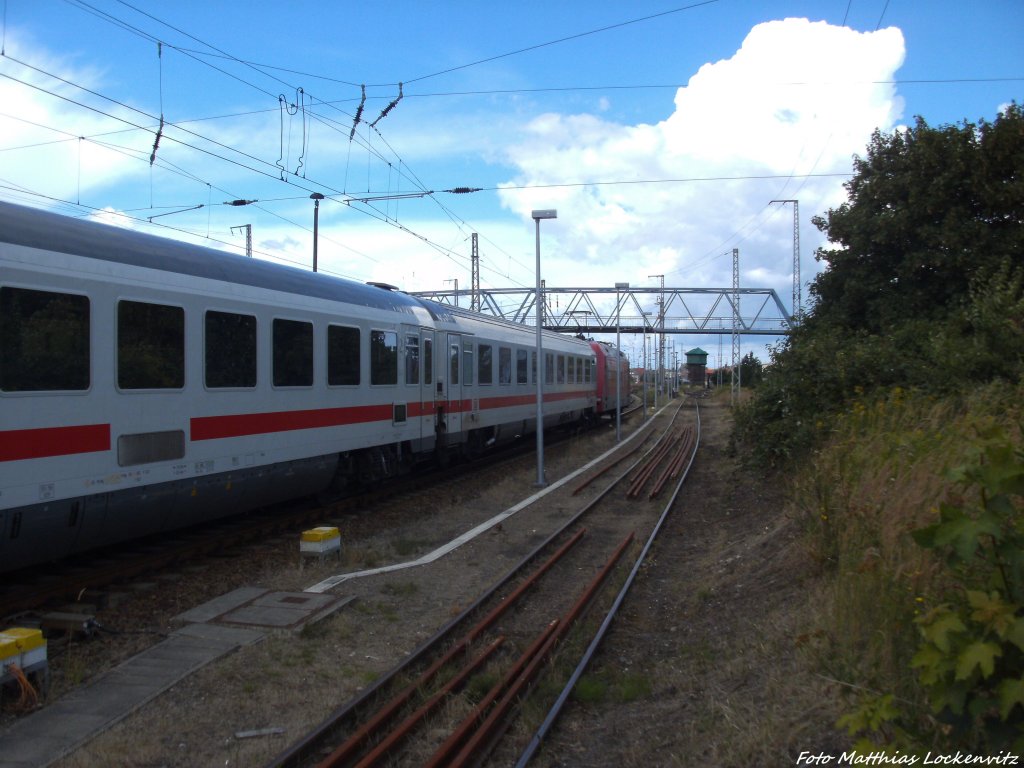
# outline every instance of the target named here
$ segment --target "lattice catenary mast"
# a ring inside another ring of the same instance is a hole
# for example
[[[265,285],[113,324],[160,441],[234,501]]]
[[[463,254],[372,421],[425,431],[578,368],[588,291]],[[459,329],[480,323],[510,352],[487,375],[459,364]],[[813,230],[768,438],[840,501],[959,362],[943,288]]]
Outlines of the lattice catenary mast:
[[[795,199],[788,199],[784,200],[772,200],[771,203],[792,203],[794,207],[793,226],[793,277],[792,300],[792,314],[794,321],[798,321],[802,311],[802,291],[800,270],[799,201]]]
[[[479,265],[478,233],[473,232],[471,236],[471,304],[470,309],[474,312],[480,312],[480,288]]]

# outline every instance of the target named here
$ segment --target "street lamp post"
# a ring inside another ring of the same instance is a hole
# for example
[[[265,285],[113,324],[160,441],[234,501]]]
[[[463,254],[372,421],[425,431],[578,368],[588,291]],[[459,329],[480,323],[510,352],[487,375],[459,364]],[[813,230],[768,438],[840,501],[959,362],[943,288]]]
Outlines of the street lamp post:
[[[648,372],[649,360],[647,338],[647,330],[648,318],[651,312],[642,312],[643,318],[643,342],[644,364],[643,391],[643,399],[644,419],[646,422],[647,416],[647,401],[648,379]]]
[[[540,220],[557,218],[557,211],[553,209],[533,210],[531,215],[535,222],[536,240],[536,339],[537,371],[536,394],[536,436],[537,470],[536,487],[542,487],[546,485],[544,470],[543,411],[543,385],[545,374],[545,363],[542,347],[542,321],[543,323],[541,282]]]
[[[314,231],[313,254],[313,271],[317,273],[318,267],[318,219],[319,201],[324,199],[324,195],[317,192],[310,195],[310,199],[314,200]]]
[[[629,283],[622,282],[615,284],[616,292],[616,354],[618,355],[616,369],[616,442],[621,441],[621,369],[622,358],[620,344],[620,326],[621,310],[620,291],[629,291]]]

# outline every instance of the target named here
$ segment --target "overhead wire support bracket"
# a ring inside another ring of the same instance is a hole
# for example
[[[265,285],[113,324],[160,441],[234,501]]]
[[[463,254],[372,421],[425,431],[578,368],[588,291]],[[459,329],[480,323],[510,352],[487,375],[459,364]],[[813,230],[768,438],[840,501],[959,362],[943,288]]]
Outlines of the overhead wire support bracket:
[[[153,215],[148,217],[149,222],[151,223],[153,219],[169,215],[201,209],[206,206],[203,204],[199,204],[194,206],[173,211],[170,211],[166,213]]]

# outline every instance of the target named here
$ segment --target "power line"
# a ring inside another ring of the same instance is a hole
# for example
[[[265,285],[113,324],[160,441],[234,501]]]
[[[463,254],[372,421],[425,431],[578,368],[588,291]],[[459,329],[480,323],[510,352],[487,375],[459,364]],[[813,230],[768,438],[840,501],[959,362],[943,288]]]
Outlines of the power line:
[[[593,85],[553,86],[549,87],[493,89],[423,93],[404,93],[407,99],[467,96],[510,95],[551,92],[555,93],[589,91],[676,89],[688,87],[688,83]],[[987,83],[1014,82],[1024,81],[1024,76],[1012,77],[906,79],[874,80],[857,81],[853,80],[831,81],[758,81],[751,84],[759,86],[792,86],[797,87],[824,86],[899,85]]]
[[[814,178],[847,177],[853,176],[851,171],[845,172],[810,173],[802,174],[762,174],[652,179],[553,183],[549,184],[515,185],[505,185],[498,187],[483,187],[480,191],[515,190],[557,188],[590,187],[628,185],[686,183],[726,181],[765,180],[799,178]]]
[[[635,24],[690,10],[717,2],[719,0],[704,0],[704,1],[646,16],[571,35],[557,39],[496,55],[422,76],[405,80],[404,83],[412,83],[435,77],[504,58],[513,56],[570,41]]]

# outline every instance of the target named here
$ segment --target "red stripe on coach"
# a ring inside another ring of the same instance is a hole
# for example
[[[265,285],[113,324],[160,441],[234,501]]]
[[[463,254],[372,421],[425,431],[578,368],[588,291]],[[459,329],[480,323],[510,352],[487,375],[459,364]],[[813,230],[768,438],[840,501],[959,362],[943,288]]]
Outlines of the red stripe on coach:
[[[109,423],[77,426],[12,430],[0,431],[0,461],[10,461],[105,451],[109,450],[111,446]]]
[[[391,421],[393,417],[392,404],[359,407],[322,409],[201,417],[195,417],[190,420],[192,441],[225,438],[364,423],[379,421]]]

